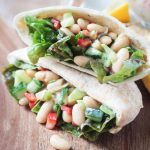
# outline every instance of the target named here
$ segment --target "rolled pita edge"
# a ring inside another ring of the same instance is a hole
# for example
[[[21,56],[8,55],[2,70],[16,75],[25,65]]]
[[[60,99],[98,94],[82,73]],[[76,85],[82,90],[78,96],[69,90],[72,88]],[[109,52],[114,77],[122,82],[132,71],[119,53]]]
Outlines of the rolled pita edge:
[[[115,129],[110,131],[111,133],[115,133],[120,130],[126,125],[132,121],[133,121],[140,111],[140,110],[143,106],[142,101],[142,96],[137,86],[134,82],[126,83],[118,86],[114,86],[107,84],[100,84],[95,77],[92,76],[71,68],[59,63],[54,59],[50,57],[44,57],[39,59],[38,63],[35,65],[40,66],[46,68],[50,70],[59,75],[67,81],[74,85],[76,87],[85,92],[96,100],[110,108],[116,113],[116,127]],[[27,50],[22,49],[22,50],[15,51],[9,54],[8,56],[8,60],[12,59],[16,59],[21,60],[27,63],[31,62],[26,58],[27,54]]]

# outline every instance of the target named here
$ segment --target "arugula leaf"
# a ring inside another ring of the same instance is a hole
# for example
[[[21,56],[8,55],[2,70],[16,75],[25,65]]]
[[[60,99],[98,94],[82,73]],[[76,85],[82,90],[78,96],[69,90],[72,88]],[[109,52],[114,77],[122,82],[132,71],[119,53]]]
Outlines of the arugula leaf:
[[[24,69],[36,69],[37,67],[37,66],[30,64],[24,62],[19,60],[17,60],[13,63],[17,68]]]
[[[92,142],[93,142],[97,140],[100,134],[99,132],[92,130],[93,131],[85,132],[83,136],[83,137],[88,140]]]
[[[105,44],[101,44],[102,48],[103,46],[104,52],[102,55],[102,61],[105,67],[110,67],[112,64],[116,59],[116,53],[110,48],[106,45]]]
[[[133,52],[130,58],[133,59],[140,59],[144,60],[144,52],[141,50],[135,50],[137,51]]]
[[[113,82],[114,83],[122,82],[123,81],[128,78],[133,76],[136,75],[136,72],[138,68],[142,66],[144,62],[142,60],[136,59],[131,59],[126,61],[125,61],[122,68],[116,73],[108,76],[106,76],[103,78],[103,82],[106,83],[109,81]]]
[[[99,81],[102,82],[104,76],[106,76],[106,72],[104,68],[103,69],[103,64],[99,61],[101,60],[91,60],[90,63],[92,69],[96,74]]]
[[[100,134],[104,132],[106,132],[110,130],[114,125],[115,127],[115,113],[109,108],[103,105],[101,105],[100,110],[104,113],[103,118],[101,121],[102,122],[98,122],[90,119],[90,118],[86,120],[84,124],[81,125],[81,130],[84,134],[84,136],[89,138],[89,140],[93,140],[92,141],[97,139],[99,135]]]
[[[18,70],[18,68],[16,66],[12,65],[8,65],[8,67],[6,67],[2,73],[6,84],[8,89],[10,93],[15,99],[18,104],[19,99],[23,96],[23,95],[26,91],[26,89],[27,85],[23,83],[21,83],[16,87],[14,87],[14,81],[15,83],[14,78],[14,76],[13,75],[16,70]]]
[[[28,90],[26,88],[27,86],[28,85],[22,82],[20,83],[19,84],[19,85],[15,87],[13,87],[10,91],[13,97],[18,101],[19,101],[19,99],[23,97],[25,92]]]
[[[53,44],[49,47],[48,51],[52,56],[57,57],[62,59],[71,58],[73,57],[72,51],[71,50],[67,44],[67,40],[68,42],[71,38],[71,36],[67,36],[65,37]]]
[[[14,72],[19,69],[15,66],[11,64],[9,65],[4,69],[2,73],[6,84],[8,88],[9,91],[11,91],[11,89],[12,89],[14,85],[14,81],[13,72]]]
[[[106,114],[110,116],[110,118],[114,118],[115,117],[115,113],[112,111],[114,110],[112,110],[106,106],[105,105],[101,105],[100,108],[100,110],[104,112]]]
[[[64,131],[66,131],[73,134],[74,135],[78,137],[80,137],[84,134],[83,133],[80,129],[80,127],[74,126],[76,127],[72,126],[73,125],[68,123],[64,123],[60,125],[60,128]]]
[[[38,59],[41,57],[45,56],[46,53],[48,48],[51,44],[52,43],[38,43],[38,44],[31,46],[29,53],[28,51],[28,56],[30,60],[33,64],[37,63]]]
[[[41,43],[52,42],[56,42],[57,40],[57,33],[58,35],[57,30],[56,32],[53,28],[53,24],[52,24],[50,19],[39,19],[35,17],[31,16],[26,16],[25,19],[25,21],[29,29],[29,32],[32,38],[32,40],[34,44]]]

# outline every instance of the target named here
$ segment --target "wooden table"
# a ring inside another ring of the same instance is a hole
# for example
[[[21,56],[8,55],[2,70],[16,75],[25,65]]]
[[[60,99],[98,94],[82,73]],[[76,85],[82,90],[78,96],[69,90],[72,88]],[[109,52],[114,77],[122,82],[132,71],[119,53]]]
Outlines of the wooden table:
[[[35,115],[27,109],[16,104],[16,102],[12,100],[1,80],[0,83],[0,115],[0,150],[54,150],[50,145],[50,136],[57,131],[49,131],[43,126],[37,123],[35,119]],[[150,149],[150,95],[143,86],[142,82],[138,82],[138,85],[142,93],[143,97],[144,108],[143,108],[138,116],[132,123],[125,127],[122,131],[115,135],[112,135],[108,133],[102,135],[97,142],[91,143],[83,139],[76,138],[70,134],[59,131],[59,133],[64,135],[71,143],[74,150],[146,150]],[[1,70],[5,65],[6,67],[7,62],[6,58],[8,53],[16,49],[24,47],[24,44],[20,40],[13,29],[9,27],[0,19],[0,66]]]

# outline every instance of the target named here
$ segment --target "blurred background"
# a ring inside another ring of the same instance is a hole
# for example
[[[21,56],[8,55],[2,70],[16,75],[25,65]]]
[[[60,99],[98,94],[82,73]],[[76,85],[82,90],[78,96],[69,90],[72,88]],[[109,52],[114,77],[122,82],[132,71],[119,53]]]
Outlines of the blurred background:
[[[121,5],[127,2],[128,2],[129,6],[130,23],[133,25],[134,24],[143,26],[145,28],[150,29],[150,14],[149,16],[150,10],[150,0],[24,0],[0,0],[0,19],[3,19],[11,28],[12,26],[12,21],[14,16],[20,12],[34,9],[44,7],[60,5],[67,6],[72,5],[77,6],[90,8],[107,13],[109,13]],[[137,26],[135,27],[134,25],[133,29],[140,31]],[[148,30],[144,31],[147,32],[147,31]]]

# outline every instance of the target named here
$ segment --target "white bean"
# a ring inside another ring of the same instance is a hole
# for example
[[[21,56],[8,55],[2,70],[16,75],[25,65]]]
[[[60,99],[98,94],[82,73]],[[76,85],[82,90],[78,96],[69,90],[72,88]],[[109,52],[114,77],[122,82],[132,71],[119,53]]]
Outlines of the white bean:
[[[58,135],[54,134],[56,135],[52,135],[50,139],[50,144],[55,148],[61,150],[69,150],[71,147],[70,142],[69,144],[68,140],[64,139],[62,136]]]
[[[34,76],[36,72],[36,71],[29,69],[27,69],[26,72],[30,77],[34,77]]]
[[[80,17],[77,21],[78,24],[82,30],[86,30],[87,28],[88,23],[89,25],[89,21],[81,18]]]
[[[129,59],[129,52],[127,48],[121,48],[117,54],[117,59],[124,60],[122,61]]]
[[[79,126],[83,123],[85,122],[85,114],[84,109],[80,104],[76,104],[73,106],[72,115],[72,119],[75,124]]]
[[[19,101],[19,104],[23,106],[24,106],[28,104],[28,101],[26,97],[22,97]]]
[[[48,114],[52,111],[53,107],[53,102],[51,101],[46,101],[48,102],[44,102],[44,103],[41,107],[36,117],[36,121],[40,123],[45,123],[47,119]]]
[[[60,31],[61,31],[66,35],[70,36],[74,35],[68,28],[62,27],[61,26]]]
[[[38,100],[42,100],[42,99],[44,96],[45,92],[47,92],[47,90],[45,89],[41,91],[40,91],[37,93],[35,95],[37,99]]]
[[[98,39],[97,38],[98,36],[97,31],[94,30],[90,32],[90,35],[89,35],[92,40]]]
[[[47,86],[48,92],[49,90],[52,94],[53,93],[61,89],[65,81],[64,79],[59,79],[56,81],[48,84]]]
[[[111,37],[107,36],[104,36],[100,38],[100,42],[103,44],[107,45],[111,44],[112,40]]]
[[[106,30],[105,27],[99,25],[94,23],[92,23],[88,25],[87,28],[89,31],[93,31],[93,30],[99,33],[101,33],[105,31]]]
[[[117,61],[113,63],[112,67],[112,71],[115,73],[119,71],[121,68],[123,64],[123,62],[119,60],[117,60]]]
[[[121,48],[126,47],[130,45],[130,41],[128,37],[124,34],[120,34],[111,47],[115,52],[116,50],[116,52],[120,50]]]
[[[74,57],[74,63],[81,67],[84,67],[90,60],[90,58],[85,56],[78,56]]]
[[[92,47],[96,49],[101,50],[101,44],[99,40],[95,40],[93,44],[92,43]]]
[[[112,71],[115,73],[119,71],[123,65],[123,62],[128,59],[129,59],[129,53],[127,48],[121,48],[117,54],[117,61],[113,63],[112,67]]]
[[[64,122],[71,123],[72,121],[72,115],[70,113],[69,115],[67,111],[63,111],[62,116]]]
[[[108,35],[109,36],[114,40],[117,38],[117,34],[113,32],[109,32]]]
[[[70,27],[71,32],[75,33],[73,34],[78,34],[80,31],[81,30],[79,25],[77,24],[75,24]]]
[[[88,96],[84,96],[83,99],[83,101],[86,107],[93,108],[99,108],[100,104],[95,100],[92,98]]]
[[[35,78],[39,80],[44,82],[48,82],[52,80],[56,80],[60,77],[58,75],[50,71],[39,71],[35,74]]]

